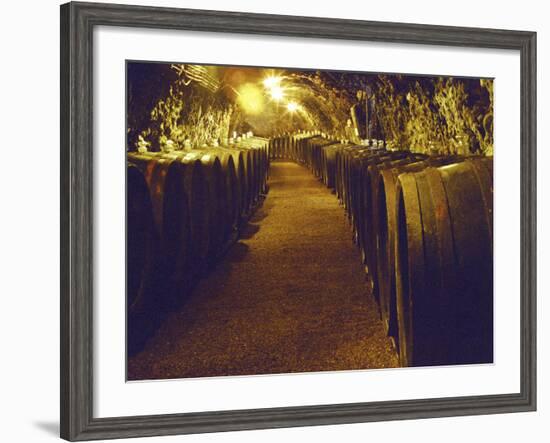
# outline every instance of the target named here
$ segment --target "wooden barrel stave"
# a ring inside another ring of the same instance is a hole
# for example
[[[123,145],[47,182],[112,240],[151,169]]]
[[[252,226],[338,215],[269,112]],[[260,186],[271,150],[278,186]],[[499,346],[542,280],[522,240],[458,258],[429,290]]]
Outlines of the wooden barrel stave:
[[[416,301],[415,295],[424,293],[424,280],[420,276],[424,266],[424,257],[422,247],[422,235],[421,212],[416,181],[412,174],[404,174],[400,176],[397,190],[396,211],[397,220],[396,245],[396,302],[398,314],[399,344],[400,363],[405,366],[411,366],[416,363],[414,346],[423,341],[422,324],[417,317],[423,310],[424,306]]]

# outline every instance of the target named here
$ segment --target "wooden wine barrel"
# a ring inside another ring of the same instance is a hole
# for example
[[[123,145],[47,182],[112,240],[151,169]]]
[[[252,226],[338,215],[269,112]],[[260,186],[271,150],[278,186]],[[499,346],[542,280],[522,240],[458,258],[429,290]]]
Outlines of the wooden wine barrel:
[[[402,364],[407,366],[486,363],[493,362],[493,265],[492,224],[492,168],[490,159],[475,159],[436,168],[428,168],[421,172],[401,174],[398,179],[396,205],[396,296],[400,357]]]
[[[363,149],[352,157],[349,167],[349,189],[347,193],[349,201],[348,205],[349,209],[348,214],[349,220],[352,226],[356,242],[361,252],[363,264],[367,264],[367,231],[366,220],[367,208],[370,204],[370,200],[366,195],[368,183],[367,177],[367,173],[369,165],[391,160],[391,158],[386,152],[374,151]]]
[[[294,148],[295,144],[295,136],[292,134],[287,134],[286,137],[286,151],[287,159],[290,160],[294,160],[295,158],[295,152]]]
[[[226,195],[225,180],[220,160],[215,154],[203,151],[195,151],[198,155],[201,163],[204,176],[208,185],[209,193],[208,197],[209,229],[209,247],[207,261],[209,267],[215,263],[224,242],[224,234],[228,223],[224,209]]]
[[[303,164],[308,165],[309,152],[308,145],[309,141],[316,136],[308,134],[302,134],[302,136],[297,139],[295,146],[295,154],[297,162]]]
[[[300,138],[304,138],[302,134],[292,134],[288,136],[287,142],[289,153],[289,160],[291,160],[295,162],[298,162],[297,151],[297,144],[300,139]]]
[[[270,168],[269,151],[267,147],[264,154],[265,164],[264,176],[263,185],[263,189],[262,191],[265,196],[268,192],[269,186],[268,187],[269,175]]]
[[[305,164],[312,173],[316,176],[315,167],[315,152],[317,144],[323,141],[322,137],[318,136],[313,136],[315,137],[308,138],[305,144]]]
[[[281,134],[280,138],[279,139],[279,159],[284,160],[288,160],[288,143],[289,139],[288,134]]]
[[[257,183],[256,194],[257,194],[256,201],[261,194],[266,191],[267,173],[269,165],[268,148],[268,139],[254,136],[245,140],[246,145],[256,150]],[[289,150],[288,146],[289,136],[285,134],[285,156],[289,159]]]
[[[297,141],[305,135],[301,134],[293,134],[295,135],[291,135],[288,137],[289,155],[289,159],[294,161],[298,161],[296,148],[297,144]]]
[[[280,137],[276,136],[278,137],[272,137],[269,142],[270,146],[270,157],[275,160],[279,158],[279,148],[278,148],[280,141]]]
[[[239,219],[245,217],[248,211],[249,197],[248,184],[249,180],[247,168],[247,161],[245,156],[248,155],[244,150],[240,149],[234,144],[232,145],[228,145],[216,148],[216,150],[222,151],[230,154],[233,158],[236,171],[238,190],[240,198],[238,203],[239,209]]]
[[[294,137],[293,140],[293,160],[297,163],[301,163],[302,161],[302,155],[301,153],[303,141],[307,136],[304,132],[303,134],[299,134]]]
[[[239,204],[239,218],[245,215],[244,214],[247,202],[247,181],[245,163],[243,152],[238,150],[230,150],[229,151],[233,157],[236,167],[236,173],[238,180],[238,186],[240,199]]]
[[[287,153],[288,135],[284,134],[282,134],[277,137],[276,152],[276,158],[280,160],[287,160]]]
[[[353,214],[353,206],[355,195],[352,190],[358,181],[359,171],[359,159],[362,157],[369,156],[372,154],[368,149],[363,146],[355,145],[343,150],[342,161],[342,187],[343,203],[348,215],[349,220],[351,221]]]
[[[241,198],[239,184],[239,179],[237,175],[237,171],[232,153],[218,148],[216,148],[210,151],[212,154],[217,156],[220,161],[224,178],[224,182],[223,186],[225,193],[223,202],[223,208],[225,224],[224,229],[224,242],[226,242],[234,236],[238,229],[240,217],[240,212]]]
[[[247,189],[248,184],[247,180],[247,176],[245,156],[242,150],[236,149],[227,148],[226,150],[230,153],[233,158],[233,161],[235,165],[235,171],[237,178],[237,182],[239,197],[239,217],[243,217],[246,210],[246,206],[248,201],[248,193]]]
[[[372,286],[372,292],[377,302],[380,302],[378,269],[377,260],[377,236],[378,226],[377,213],[378,209],[377,200],[377,189],[374,183],[380,170],[387,168],[392,168],[411,163],[417,161],[419,157],[404,151],[402,152],[388,152],[375,156],[363,165],[363,172],[361,186],[362,192],[358,218],[359,245],[362,253],[363,261],[368,271]]]
[[[344,170],[344,159],[345,151],[354,145],[341,147],[343,148],[337,151],[335,157],[335,186],[336,194],[340,204],[344,204]]]
[[[176,166],[178,157],[176,155],[160,153],[149,158],[141,156],[128,156],[135,161],[142,164],[151,199],[154,224],[158,242],[158,250],[155,259],[155,274],[159,278],[156,304],[159,309],[171,309],[179,304],[185,297],[189,284],[188,264],[190,257],[190,212],[183,182],[180,176],[180,169]]]
[[[315,177],[318,177],[318,151],[320,145],[327,141],[320,136],[316,136],[308,140],[307,147],[307,165],[308,167]]]
[[[322,158],[322,165],[323,171],[322,175],[324,184],[337,193],[338,185],[337,186],[338,176],[338,158],[342,149],[352,146],[348,144],[339,144],[328,145],[323,147]]]
[[[267,156],[268,148],[268,140],[260,137],[253,137],[242,140],[238,146],[242,149],[247,150],[251,153],[251,187],[251,206],[254,206],[258,201],[262,193],[265,189],[265,184],[267,176],[268,160]]]
[[[245,181],[246,185],[244,186],[245,194],[245,201],[242,212],[244,216],[250,213],[253,206],[254,200],[254,162],[253,151],[249,149],[240,146],[236,146],[232,149],[237,149],[242,153],[243,157],[243,165],[245,176]]]
[[[346,189],[345,193],[347,197],[345,205],[348,211],[348,218],[351,224],[360,246],[362,247],[362,219],[364,200],[364,170],[372,161],[379,161],[382,157],[377,153],[372,152],[367,149],[361,149],[350,153],[347,158],[347,167],[345,185]]]
[[[396,221],[395,217],[397,180],[399,175],[406,172],[418,172],[430,166],[438,166],[461,161],[458,157],[447,156],[441,157],[432,157],[399,165],[395,167],[391,165],[385,168],[379,168],[376,174],[371,178],[373,188],[377,192],[372,194],[375,208],[375,225],[377,264],[379,303],[382,320],[389,335],[394,337],[398,344],[397,327],[397,319],[395,285],[395,243]]]
[[[269,145],[265,142],[261,149],[262,166],[261,175],[261,187],[260,192],[265,195],[268,189],[268,180],[270,163],[269,158]]]
[[[377,219],[377,190],[378,192],[377,180],[381,170],[396,168],[427,159],[427,155],[412,153],[408,151],[395,151],[393,152],[387,152],[379,153],[376,161],[367,162],[363,177],[364,196],[363,206],[365,221],[365,230],[366,246],[369,250],[371,255],[371,267],[375,268],[376,243]],[[373,273],[377,271],[374,268]]]
[[[326,167],[326,161],[324,155],[324,148],[331,146],[339,145],[339,143],[333,140],[321,138],[316,140],[313,144],[313,150],[312,155],[313,159],[313,171],[315,176],[319,178],[325,183],[326,181],[325,175]]]
[[[348,211],[347,202],[347,168],[349,152],[351,149],[355,149],[358,147],[353,145],[348,147],[344,148],[338,153],[337,158],[337,177],[336,181],[337,189],[337,195],[341,204],[343,205],[345,210]]]
[[[170,307],[178,306],[183,300],[189,288],[192,277],[190,270],[191,252],[191,214],[182,174],[182,169],[177,161],[166,165],[167,170],[164,178],[162,218],[160,222],[161,230],[162,260],[161,265],[163,269],[163,273],[166,277],[168,303]]]
[[[128,313],[136,309],[139,304],[143,303],[151,286],[152,273],[154,264],[154,258],[156,254],[157,238],[155,234],[152,205],[148,187],[144,176],[135,164],[127,163],[127,207],[126,211],[127,231],[127,305]]]
[[[253,157],[253,188],[252,186],[253,192],[253,204],[256,204],[260,195],[261,181],[261,156],[260,149],[249,146],[247,147],[252,151]]]
[[[311,157],[312,144],[317,137],[318,136],[311,136],[313,137],[309,137],[303,141],[302,146],[303,144],[303,156],[302,160],[303,164],[311,170],[312,161],[311,160],[312,155]]]
[[[153,216],[153,208],[148,185],[141,169],[134,164],[129,163],[127,169],[127,245],[126,249],[127,255],[127,351],[131,356],[142,349],[146,341],[157,327],[165,311],[162,278],[159,274],[159,264],[160,244]]]
[[[250,154],[250,210],[252,211],[257,202],[259,194],[259,155],[258,150],[253,148],[249,146],[243,146],[243,149],[246,149]]]
[[[210,231],[211,219],[213,216],[211,209],[210,185],[206,175],[205,168],[200,159],[201,153],[186,152],[181,154],[178,160],[178,166],[180,169],[180,175],[183,181],[188,203],[190,215],[190,259],[189,268],[195,280],[202,275],[208,263],[212,240]]]
[[[403,155],[399,153],[390,153],[383,151],[377,151],[361,150],[354,157],[350,165],[349,172],[350,177],[349,184],[349,190],[347,193],[349,201],[349,219],[363,258],[363,263],[368,265],[368,255],[370,246],[369,236],[371,235],[367,221],[367,216],[371,206],[371,199],[369,190],[370,184],[369,185],[368,170],[369,166],[392,160]]]

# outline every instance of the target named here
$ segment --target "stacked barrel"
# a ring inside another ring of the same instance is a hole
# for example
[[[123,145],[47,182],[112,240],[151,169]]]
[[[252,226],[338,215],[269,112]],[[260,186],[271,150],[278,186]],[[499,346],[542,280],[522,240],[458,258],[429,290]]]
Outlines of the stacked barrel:
[[[306,150],[302,142],[303,141],[308,139],[317,134],[312,132],[300,132],[302,133],[290,134],[283,134],[272,137],[269,141],[269,152],[271,160],[289,160],[301,163],[305,163]]]
[[[493,262],[492,215],[493,187],[492,158],[445,156],[431,156],[403,151],[388,151],[378,143],[356,145],[340,143],[318,135],[303,133],[278,137],[270,142],[272,159],[288,159],[304,164],[327,186],[333,190],[346,211],[356,243],[369,277],[369,281],[388,335],[394,339],[403,366],[417,366],[486,363],[493,362]]]
[[[269,162],[268,140],[256,137],[245,137],[226,145],[165,153],[128,153],[127,176],[127,284],[128,328],[132,331],[129,351],[139,348],[165,313],[180,305],[197,281],[206,275],[233,242],[237,239],[243,222],[252,214],[266,191]]]

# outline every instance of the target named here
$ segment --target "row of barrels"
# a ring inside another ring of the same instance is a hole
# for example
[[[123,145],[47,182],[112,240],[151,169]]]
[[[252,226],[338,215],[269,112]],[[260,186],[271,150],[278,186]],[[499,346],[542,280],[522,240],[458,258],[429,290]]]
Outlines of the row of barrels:
[[[288,153],[290,159],[302,163],[338,196],[348,215],[354,239],[358,246],[387,332],[395,340],[402,366],[417,366],[486,363],[493,362],[493,168],[492,158],[447,156],[431,156],[403,151],[388,151],[380,147],[343,144],[318,135],[298,134],[284,137],[277,141]]]
[[[127,299],[129,351],[138,350],[157,325],[163,315],[181,304],[199,279],[206,275],[219,258],[238,237],[242,222],[248,218],[266,191],[269,160],[267,139],[251,137],[229,145],[181,151],[127,154]]]

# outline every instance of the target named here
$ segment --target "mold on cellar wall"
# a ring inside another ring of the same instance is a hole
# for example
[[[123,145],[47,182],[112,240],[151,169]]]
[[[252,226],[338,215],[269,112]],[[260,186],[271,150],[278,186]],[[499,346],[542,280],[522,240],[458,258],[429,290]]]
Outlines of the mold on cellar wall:
[[[487,79],[360,73],[336,71],[323,71],[137,62],[129,62],[127,68],[128,94],[127,99],[128,111],[127,150],[142,148],[154,151],[198,147],[224,141],[233,136],[250,131],[265,137],[300,131],[317,131],[336,139],[359,143],[367,139],[384,140],[389,148],[424,153],[493,155],[493,79]]]

